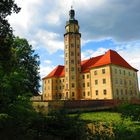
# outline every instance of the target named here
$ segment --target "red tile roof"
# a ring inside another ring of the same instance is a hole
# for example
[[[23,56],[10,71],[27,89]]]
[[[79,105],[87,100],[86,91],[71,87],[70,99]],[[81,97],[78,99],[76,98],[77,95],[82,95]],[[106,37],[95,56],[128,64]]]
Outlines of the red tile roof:
[[[81,62],[81,71],[82,73],[89,72],[90,69],[96,67],[98,67],[110,64],[119,65],[119,66],[134,70],[134,71],[138,71],[138,70],[134,68],[125,61],[116,51],[111,50],[107,51],[104,55],[96,56],[98,57],[93,57],[89,59],[85,60]],[[65,75],[64,72],[64,66],[60,65],[59,64],[56,68],[45,77],[42,79],[53,77],[61,77]]]

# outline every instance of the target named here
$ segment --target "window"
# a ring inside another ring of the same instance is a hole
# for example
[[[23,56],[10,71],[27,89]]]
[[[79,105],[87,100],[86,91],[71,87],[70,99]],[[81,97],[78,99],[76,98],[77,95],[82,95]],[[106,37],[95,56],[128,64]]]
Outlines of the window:
[[[95,94],[98,95],[98,90],[97,91],[96,89]]]
[[[133,95],[132,89],[131,91],[130,89],[130,94]]]
[[[75,84],[73,82],[72,85],[73,89],[75,86]]]
[[[117,80],[116,78],[115,83],[118,84],[118,79]]]
[[[59,80],[60,82],[61,84],[61,80]]]
[[[125,69],[123,72],[125,76]]]
[[[66,68],[66,72],[68,72],[68,68]]]
[[[65,61],[67,65],[68,63],[67,59],[66,61]]]
[[[85,96],[85,92],[83,92],[83,96]]]
[[[88,90],[88,96],[90,96],[90,92]]]
[[[73,74],[71,78],[74,79],[74,78]]]
[[[105,69],[102,69],[102,74],[105,74]]]
[[[66,58],[67,57],[67,53],[65,53]]]
[[[89,74],[87,74],[87,80],[89,78]]]
[[[71,60],[71,63],[74,64],[74,60]]]
[[[124,80],[124,84],[126,87],[127,83],[126,80]]]
[[[71,56],[74,56],[74,52],[71,52]]]
[[[78,64],[80,64],[80,60],[78,60]]]
[[[94,75],[97,75],[97,71],[94,71]]]
[[[105,95],[107,94],[107,90],[105,88],[103,91],[104,96]]]
[[[73,97],[75,95],[73,91],[72,94]]]
[[[48,83],[50,83],[50,80],[48,80]]]
[[[71,71],[74,71],[74,67],[71,67]]]
[[[74,44],[71,44],[72,49],[74,46]]]
[[[66,84],[66,89],[68,89],[68,84]]]
[[[85,79],[85,75],[81,76],[84,78],[82,79]]]
[[[117,69],[115,69],[115,74],[117,74]]]
[[[123,89],[121,89],[121,95],[123,95]]]
[[[122,79],[120,79],[120,85],[122,85]]]
[[[119,95],[119,91],[120,90],[116,89],[116,95]]]
[[[98,85],[98,80],[95,80],[95,85]]]
[[[87,87],[91,86],[90,85],[88,81],[87,83]]]
[[[133,73],[133,77],[135,77],[135,73]]]
[[[125,89],[125,95],[127,95],[127,89]]]
[[[83,87],[85,87],[85,83],[83,83]]]
[[[103,84],[107,83],[106,82],[106,79],[103,79]]]
[[[64,83],[64,78],[63,81]]]
[[[129,85],[133,84],[132,83],[130,79],[129,81]]]
[[[132,73],[128,72],[128,75],[131,76],[131,74]]]
[[[121,68],[119,71],[120,75],[121,73]]]
[[[78,51],[77,55],[80,56],[80,53]]]

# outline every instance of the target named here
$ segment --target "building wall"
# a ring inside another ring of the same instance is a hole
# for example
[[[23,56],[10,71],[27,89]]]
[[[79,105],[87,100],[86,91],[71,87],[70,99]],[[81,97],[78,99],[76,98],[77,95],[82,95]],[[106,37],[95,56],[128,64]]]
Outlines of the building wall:
[[[134,71],[129,69],[114,65],[109,65],[105,66],[91,69],[90,72],[80,74],[79,85],[80,83],[80,89],[77,94],[81,94],[80,99],[84,100],[88,100],[92,99],[96,100],[101,99],[118,99],[129,100],[133,98],[135,98],[139,99],[140,95],[139,94],[138,81],[137,72]],[[68,99],[66,94],[65,87],[65,80],[64,76],[59,78],[48,78],[43,80],[43,99],[46,100],[55,100],[64,99],[62,100],[69,99],[74,99],[74,95],[70,95]]]
[[[43,94],[43,100],[52,100],[53,98],[52,99],[53,94],[52,89],[53,91],[53,78],[46,78],[48,79],[44,79],[43,82],[42,88]]]
[[[119,66],[113,65],[111,66],[112,74],[112,79],[113,91],[113,95],[114,99],[119,99],[130,100],[132,98],[139,98],[139,93],[138,82],[137,73],[136,71],[121,67]]]
[[[110,65],[108,65],[106,66],[100,67],[91,69],[91,87],[92,99],[111,99],[113,98],[112,93],[111,75],[111,70]]]

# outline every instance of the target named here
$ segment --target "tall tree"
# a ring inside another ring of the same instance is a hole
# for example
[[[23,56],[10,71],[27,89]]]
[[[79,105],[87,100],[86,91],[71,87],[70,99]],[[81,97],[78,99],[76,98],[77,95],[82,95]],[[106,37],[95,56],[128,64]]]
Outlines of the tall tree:
[[[38,55],[35,54],[34,51],[31,46],[26,39],[21,39],[13,35],[12,29],[7,19],[7,16],[11,15],[13,12],[18,13],[21,9],[16,5],[14,0],[1,0],[0,3],[0,109],[5,106],[15,101],[19,95],[23,95],[31,94],[36,95],[38,94],[39,84],[39,79],[40,79],[38,71],[39,67],[39,60]]]

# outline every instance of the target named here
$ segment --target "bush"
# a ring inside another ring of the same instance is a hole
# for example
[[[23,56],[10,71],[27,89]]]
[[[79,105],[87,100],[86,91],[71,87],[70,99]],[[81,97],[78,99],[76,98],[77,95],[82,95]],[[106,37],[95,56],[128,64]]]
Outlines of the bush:
[[[119,113],[120,111],[122,118],[126,118],[130,117],[132,119],[130,120],[136,121],[140,121],[140,105],[127,104],[124,104],[120,105],[117,109]]]

